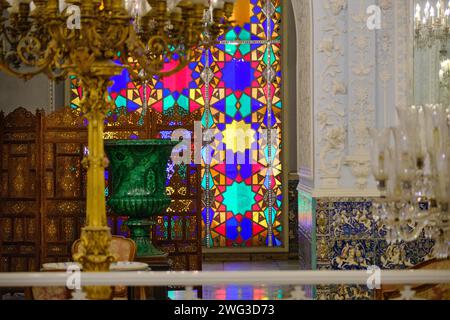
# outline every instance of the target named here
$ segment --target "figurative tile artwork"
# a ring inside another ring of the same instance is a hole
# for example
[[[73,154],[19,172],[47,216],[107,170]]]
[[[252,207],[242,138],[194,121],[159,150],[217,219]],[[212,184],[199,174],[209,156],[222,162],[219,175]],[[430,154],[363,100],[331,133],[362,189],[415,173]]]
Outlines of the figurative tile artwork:
[[[371,199],[347,198],[339,199],[335,198],[331,199],[324,198],[316,200],[316,242],[317,270],[366,270],[370,266],[374,265],[384,269],[407,269],[432,258],[433,241],[424,237],[409,243],[387,243],[384,237],[387,228],[375,220],[372,214],[373,207]],[[317,286],[317,299],[373,299],[374,295],[373,291],[364,286]]]
[[[127,71],[113,78],[114,83],[109,89],[109,96],[115,107],[111,114],[113,119],[128,113],[137,113],[137,125],[141,124],[147,112],[154,112],[169,116],[175,109],[185,114],[201,111],[202,130],[212,129],[219,133],[223,141],[211,143],[211,156],[220,155],[225,163],[205,160],[206,151],[202,149],[202,210],[203,224],[202,237],[204,245],[209,248],[276,247],[285,245],[282,236],[281,141],[281,39],[280,35],[281,17],[281,0],[237,0],[233,19],[237,24],[221,36],[216,46],[199,54],[197,58],[175,75],[162,78],[156,77],[144,83],[134,82]],[[71,78],[71,106],[78,110],[83,91],[76,78]],[[246,137],[245,143],[237,143],[236,132],[254,132]],[[160,137],[170,139],[170,132],[161,132]],[[265,139],[260,139],[262,131],[272,133]],[[247,159],[243,164],[238,161],[228,161],[239,158]],[[167,63],[168,68],[177,61]]]
[[[376,265],[383,269],[390,269],[407,268],[429,259],[432,253],[433,241],[423,237],[412,243],[404,243],[388,244],[384,238],[386,227],[375,221],[372,215],[372,201],[368,199],[318,199],[316,209],[317,257],[318,269],[329,266],[333,269],[351,270],[366,269],[368,265]]]

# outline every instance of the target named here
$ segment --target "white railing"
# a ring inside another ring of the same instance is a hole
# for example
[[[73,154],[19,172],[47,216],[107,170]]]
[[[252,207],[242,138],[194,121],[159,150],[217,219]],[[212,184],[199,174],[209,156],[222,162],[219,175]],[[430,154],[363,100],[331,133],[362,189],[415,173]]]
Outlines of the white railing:
[[[79,276],[79,284],[83,286],[102,286],[106,285],[127,286],[178,286],[186,287],[186,298],[195,298],[192,293],[195,286],[222,285],[285,285],[295,287],[291,294],[291,299],[307,299],[302,286],[325,285],[367,285],[378,286],[383,284],[390,285],[450,284],[450,270],[410,270],[394,271],[376,270],[374,271],[250,271],[210,272],[206,271],[200,272],[158,272],[152,271],[91,273],[81,272],[77,274],[72,272],[46,272],[0,273],[0,287],[64,286],[75,276]],[[406,286],[401,298],[408,299],[415,298],[410,286]]]
[[[222,271],[163,272],[151,271],[140,271],[138,272],[108,272],[90,273],[84,272],[80,273],[82,285],[99,285],[148,286],[193,286],[226,284],[245,285],[259,285],[263,284],[280,285],[338,285],[342,284],[355,285],[366,285],[371,274],[366,271],[230,271],[226,272]],[[390,271],[380,271],[379,280],[381,284],[429,284],[450,283],[450,270],[406,270]],[[58,286],[65,286],[69,274],[65,272],[31,272],[17,273],[0,273],[0,287]]]

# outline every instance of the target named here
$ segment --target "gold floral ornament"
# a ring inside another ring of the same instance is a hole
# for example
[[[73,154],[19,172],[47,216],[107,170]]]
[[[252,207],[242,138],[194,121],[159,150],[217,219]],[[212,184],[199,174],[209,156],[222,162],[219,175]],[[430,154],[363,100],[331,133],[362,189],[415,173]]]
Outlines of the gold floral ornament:
[[[103,141],[105,115],[112,106],[107,99],[107,89],[113,76],[121,74],[124,69],[128,69],[132,77],[147,81],[156,75],[164,76],[173,74],[187,65],[196,54],[216,43],[216,39],[230,27],[235,0],[72,0],[68,1],[50,0],[0,0],[0,71],[24,79],[43,73],[51,79],[65,79],[70,75],[76,76],[83,88],[82,112],[88,123],[88,152],[83,162],[87,172],[87,224],[82,230],[82,240],[86,250],[73,258],[83,264],[83,271],[108,271],[113,258],[109,251],[110,231],[106,222],[104,171],[106,165]],[[86,288],[89,299],[110,298],[110,288]],[[166,70],[167,62],[174,67]]]

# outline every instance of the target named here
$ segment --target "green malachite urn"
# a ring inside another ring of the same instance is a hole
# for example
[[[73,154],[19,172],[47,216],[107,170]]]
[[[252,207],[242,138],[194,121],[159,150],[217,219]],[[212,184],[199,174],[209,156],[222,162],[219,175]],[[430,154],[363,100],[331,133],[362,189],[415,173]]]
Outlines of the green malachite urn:
[[[109,160],[109,188],[110,196],[107,203],[116,215],[128,217],[127,225],[130,229],[131,237],[137,244],[137,257],[152,257],[166,255],[152,244],[150,235],[151,227],[154,223],[154,216],[163,215],[170,204],[171,200],[166,193],[167,165],[173,148],[179,142],[167,140],[105,140],[105,151]]]

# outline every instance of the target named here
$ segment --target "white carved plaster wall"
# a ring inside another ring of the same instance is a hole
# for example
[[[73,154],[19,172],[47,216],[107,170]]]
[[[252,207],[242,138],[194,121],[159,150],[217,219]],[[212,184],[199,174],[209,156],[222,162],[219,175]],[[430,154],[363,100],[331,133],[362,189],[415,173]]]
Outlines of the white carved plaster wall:
[[[311,174],[309,186],[301,181],[300,189],[311,192],[315,197],[378,196],[370,169],[370,139],[367,128],[384,127],[395,123],[395,106],[412,104],[413,78],[412,20],[413,0],[291,0],[296,17],[298,57],[297,70],[299,80],[297,85],[299,117],[298,125],[304,127],[299,129],[299,152],[312,155],[312,162],[308,163],[305,159],[300,159],[300,176],[309,169]],[[366,10],[375,4],[380,11],[381,28],[371,30],[367,23],[372,14]],[[310,17],[313,23],[310,31],[307,26],[308,4]],[[304,121],[309,111],[313,119],[312,126]],[[302,84],[310,75],[312,79],[312,88]],[[309,59],[312,71],[302,64]],[[308,127],[313,134],[312,138],[308,134]],[[310,47],[306,43],[311,35]]]

